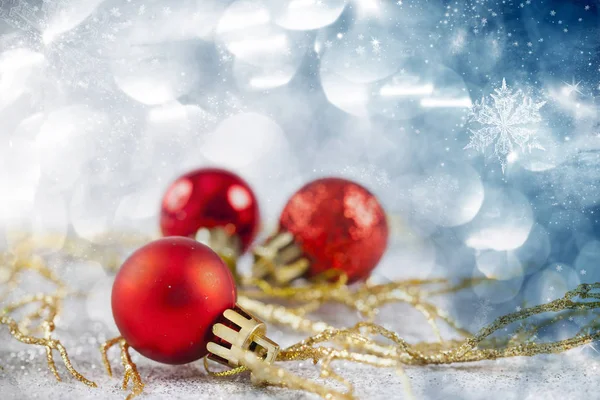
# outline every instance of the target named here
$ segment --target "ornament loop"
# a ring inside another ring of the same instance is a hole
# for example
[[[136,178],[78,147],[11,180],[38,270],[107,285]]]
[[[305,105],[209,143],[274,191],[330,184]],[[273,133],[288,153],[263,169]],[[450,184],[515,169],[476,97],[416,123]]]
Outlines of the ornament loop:
[[[261,359],[269,363],[273,363],[276,359],[279,352],[279,346],[274,342],[266,337],[266,325],[236,305],[234,309],[229,309],[224,311],[223,316],[225,320],[224,323],[218,323],[213,326],[213,333],[215,336],[215,341],[210,342],[206,345],[209,352],[207,357],[216,362],[235,368],[241,366],[240,360],[244,357],[245,352],[249,351]]]
[[[310,264],[299,245],[295,242],[294,237],[290,232],[283,231],[276,234],[270,238],[261,246],[257,246],[254,252],[255,261],[253,267],[253,277],[279,285],[285,285],[291,281],[304,275],[309,268]]]

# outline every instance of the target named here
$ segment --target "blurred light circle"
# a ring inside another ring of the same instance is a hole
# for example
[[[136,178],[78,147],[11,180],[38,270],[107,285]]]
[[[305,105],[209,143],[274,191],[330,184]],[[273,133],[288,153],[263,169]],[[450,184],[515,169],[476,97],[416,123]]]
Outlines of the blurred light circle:
[[[37,153],[32,141],[23,136],[15,136],[6,140],[0,139],[0,194],[0,220],[5,223],[14,222],[23,222],[18,220],[22,218],[26,221],[30,220],[30,215],[35,202],[35,195],[40,176],[40,166]]]
[[[448,162],[441,166],[437,166],[427,171],[415,184],[411,190],[413,208],[420,218],[426,219],[438,225],[448,227],[462,225],[472,220],[478,213],[483,203],[484,197],[484,189],[478,174],[467,164]]]
[[[511,279],[503,280],[497,280],[489,281],[478,284],[473,287],[473,290],[477,296],[492,304],[499,304],[508,302],[516,298],[520,294],[524,279],[522,275]],[[478,277],[476,274],[474,278]]]
[[[527,307],[546,303],[557,299],[563,297],[566,292],[575,288],[580,282],[578,275],[571,267],[565,264],[550,264],[546,269],[535,274],[529,279],[524,289],[523,294]]]
[[[116,331],[116,327],[112,313],[111,307],[107,307],[107,302],[111,295],[114,277],[108,276],[99,276],[96,282],[88,293],[85,301],[87,316],[92,320],[101,322],[111,329],[112,331]]]
[[[472,276],[477,273],[480,278],[481,276],[476,267],[476,258],[473,250],[463,244],[455,234],[446,230],[443,234],[439,235],[433,240],[436,250],[436,262],[441,268],[442,273],[444,277],[456,277],[460,278]]]
[[[190,155],[195,157],[194,169],[203,159],[199,153],[199,149],[204,145],[207,135],[216,125],[214,117],[196,105],[183,105],[177,102],[173,102],[151,108],[147,113],[143,126],[132,155],[133,172],[143,180],[145,185],[149,172],[156,178],[152,182],[157,185],[163,178],[168,180],[176,178],[173,174],[181,172],[183,167],[190,168],[187,160]]]
[[[477,268],[489,279],[506,280],[523,277],[523,267],[517,256],[511,251],[501,251],[487,250],[479,253],[476,257]]]
[[[133,44],[163,43],[170,41],[181,41],[197,38],[210,39],[213,34],[220,17],[227,5],[225,1],[219,0],[171,0],[167,2],[147,2],[141,3],[122,2],[117,11],[109,8],[105,12],[109,14],[110,18],[123,26],[120,31],[116,33],[120,41]],[[106,23],[103,27],[108,27]]]
[[[171,140],[192,140],[196,141],[200,138],[210,129],[214,128],[215,117],[196,105],[184,105],[178,102],[173,102],[154,107],[149,110],[146,116],[144,135],[156,140],[169,138]]]
[[[263,2],[258,0],[238,0],[229,6],[219,21],[216,32],[217,41],[221,43],[238,59],[255,66],[279,66],[302,58],[306,50],[305,37],[293,34],[280,27],[273,24],[271,12]]]
[[[533,219],[532,210],[528,200],[524,195],[513,189],[504,189],[492,186],[485,186],[485,196],[483,204],[477,216],[463,229],[466,235],[465,240],[466,245],[474,249],[483,250],[489,249],[499,251],[516,249],[525,243],[533,225]]]
[[[368,111],[367,106],[370,99],[370,91],[368,85],[364,84],[354,83],[346,79],[340,75],[326,68],[321,65],[320,76],[322,88],[329,102],[338,108],[352,115],[359,117],[364,117],[368,116]]]
[[[417,6],[413,3],[406,6],[407,3],[401,4],[397,1],[373,0],[351,0],[352,11],[355,13],[357,23],[362,24],[375,23],[389,34],[395,35],[401,40],[411,43],[420,45],[424,43],[429,43],[432,35],[446,11],[446,7],[440,7],[440,3],[428,2],[421,3]]]
[[[43,175],[49,178],[60,188],[69,188],[81,174],[85,165],[94,157],[95,147],[93,143],[94,138],[103,137],[111,129],[107,115],[84,105],[72,105],[50,113],[44,121],[36,138],[36,145]]]
[[[454,119],[458,122],[472,106],[471,98],[463,79],[455,71],[440,64],[435,64],[422,58],[412,57],[406,57],[400,64],[400,71],[388,78],[374,84],[372,91],[372,101],[368,104],[372,112],[393,120],[407,120],[424,113],[438,112],[442,111],[446,113],[457,114]],[[449,122],[447,117],[442,120],[446,128]]]
[[[194,53],[195,47],[191,44],[185,44],[167,43],[169,44],[141,45],[131,46],[125,50],[123,55],[111,62],[111,69],[117,86],[126,94],[138,102],[149,105],[155,105],[170,102],[192,91],[199,79],[200,73]]]
[[[526,274],[530,274],[537,271],[544,266],[550,254],[551,248],[550,238],[548,232],[542,225],[535,223],[526,241],[522,246],[515,250],[515,253],[523,265]]]
[[[60,274],[70,288],[87,293],[100,281],[105,280],[107,276],[106,271],[99,262],[88,260],[83,261],[79,260],[74,262],[69,262],[64,268],[64,272]]]
[[[319,175],[328,174],[341,175],[367,183],[383,187],[390,184],[388,171],[398,172],[398,169],[385,168],[391,163],[385,161],[388,149],[391,153],[390,157],[398,156],[407,152],[394,142],[386,138],[370,121],[344,118],[331,119],[332,128],[328,127],[322,130],[322,135],[318,139],[318,144],[312,143],[306,143],[313,148],[309,151],[313,154],[312,164],[315,168],[309,175]],[[395,137],[402,144],[403,135],[400,133]],[[325,129],[332,130],[326,133]]]
[[[582,283],[591,283],[600,282],[600,241],[596,240],[591,240],[584,245],[574,263],[575,272],[577,272]]]
[[[36,246],[45,250],[56,251],[62,249],[67,235],[68,225],[69,224],[66,206],[63,195],[60,192],[43,187],[39,187],[35,196],[35,205],[33,213],[31,217],[32,221],[32,225],[31,232],[33,240]]]
[[[325,50],[321,60],[322,67],[351,82],[358,83],[371,83],[387,77],[398,71],[402,66],[403,61],[414,55],[411,47],[398,41],[388,34],[387,30],[376,24],[359,24],[348,31],[324,41]]]
[[[436,264],[436,250],[432,243],[428,240],[415,236],[409,237],[407,235],[390,247],[387,251],[377,267],[373,272],[373,277],[383,282],[393,280],[404,279],[408,277],[416,279],[426,279],[431,277],[431,273]]]
[[[225,119],[212,133],[208,134],[205,144],[202,149],[202,153],[207,160],[228,167],[238,168],[249,167],[253,164],[258,164],[272,160],[283,160],[289,155],[289,147],[284,132],[274,121],[267,117],[256,113],[242,113]]]
[[[119,198],[115,193],[104,185],[88,183],[80,183],[73,192],[69,205],[69,214],[71,224],[76,234],[85,239],[97,243],[101,243],[103,239],[103,235],[109,232],[113,219],[114,210],[116,209]]]
[[[240,89],[248,91],[262,91],[276,88],[285,85],[290,82],[296,73],[301,61],[299,58],[296,63],[288,63],[276,66],[260,67],[245,63],[236,59],[233,68],[233,73],[237,84]]]
[[[44,79],[47,62],[43,54],[24,48],[18,48],[5,51],[0,54],[0,111],[15,101],[21,96],[29,93]]]
[[[79,25],[89,17],[104,0],[79,0],[77,1],[58,1],[51,6],[45,7],[44,11],[47,13],[46,18],[41,27],[41,38],[44,44],[48,44],[56,40],[60,35],[73,29]]]
[[[132,193],[122,196],[118,206],[115,212],[115,219],[116,221],[125,223],[131,221],[153,218],[157,217],[160,210],[157,199],[160,199],[164,193],[165,189],[162,184],[156,184],[148,187],[139,189]]]
[[[268,5],[272,11],[275,22],[281,27],[292,30],[309,30],[321,28],[335,22],[339,17],[343,11],[346,5],[347,0],[269,0]]]

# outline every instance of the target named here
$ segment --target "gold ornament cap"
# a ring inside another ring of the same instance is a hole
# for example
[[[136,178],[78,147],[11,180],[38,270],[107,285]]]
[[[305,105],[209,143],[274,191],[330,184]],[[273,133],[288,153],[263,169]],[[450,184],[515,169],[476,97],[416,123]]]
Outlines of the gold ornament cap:
[[[304,275],[309,268],[310,264],[309,260],[304,255],[304,253],[300,246],[295,242],[294,237],[290,232],[282,231],[269,238],[263,245],[257,246],[254,250],[253,278],[263,279],[277,285],[286,285],[293,280]]]
[[[230,234],[227,230],[222,227],[214,227],[212,228],[202,228],[198,230],[195,236],[195,240],[206,245],[219,255],[229,268],[236,282],[239,282],[239,276],[237,272],[237,260],[241,253],[241,242],[238,236]]]
[[[217,340],[209,342],[207,346],[209,353],[207,357],[211,360],[235,368],[241,366],[240,360],[245,356],[245,352],[249,351],[259,358],[269,363],[273,363],[276,359],[279,352],[279,345],[266,337],[266,325],[261,321],[255,318],[237,305],[232,309],[225,310],[223,314],[224,319],[223,323],[217,323],[213,326],[212,330]]]

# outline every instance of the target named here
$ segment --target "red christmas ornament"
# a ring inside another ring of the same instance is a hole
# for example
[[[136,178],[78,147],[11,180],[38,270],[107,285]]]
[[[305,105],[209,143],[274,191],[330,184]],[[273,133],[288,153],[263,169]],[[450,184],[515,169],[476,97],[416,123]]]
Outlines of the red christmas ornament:
[[[255,276],[267,277],[281,284],[302,275],[312,277],[332,269],[344,272],[347,276],[350,283],[368,278],[382,256],[387,246],[388,228],[384,210],[372,193],[355,182],[338,178],[324,178],[309,183],[296,192],[289,200],[280,217],[279,232],[256,251]]]
[[[112,310],[117,327],[127,343],[145,357],[167,364],[178,364],[189,363],[205,356],[210,351],[209,357],[232,366],[237,366],[236,350],[252,350],[258,342],[265,351],[260,356],[272,360],[278,351],[277,345],[263,336],[265,332],[264,324],[248,315],[236,305],[236,287],[231,272],[218,255],[208,247],[190,238],[178,237],[169,237],[154,241],[138,249],[124,262],[115,279],[112,291]]]
[[[238,242],[236,252],[246,251],[257,232],[260,219],[257,201],[254,194],[246,182],[236,175],[228,171],[215,168],[206,168],[196,170],[182,176],[172,183],[165,193],[162,202],[160,224],[163,236],[184,236],[195,237],[199,230],[203,228],[209,229],[218,228],[226,233],[229,238],[237,238]],[[216,249],[211,245],[216,252],[220,253],[220,249]],[[231,246],[231,243],[221,244]]]

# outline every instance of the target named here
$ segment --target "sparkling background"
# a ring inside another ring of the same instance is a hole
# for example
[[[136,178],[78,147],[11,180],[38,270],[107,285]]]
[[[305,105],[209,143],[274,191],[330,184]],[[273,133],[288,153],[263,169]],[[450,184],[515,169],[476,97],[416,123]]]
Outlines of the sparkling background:
[[[268,232],[291,193],[309,180],[326,175],[344,176],[364,184],[380,198],[394,227],[390,247],[374,277],[382,281],[411,277],[495,277],[496,285],[473,288],[443,304],[467,327],[475,330],[502,313],[557,298],[580,283],[600,281],[600,115],[596,97],[600,96],[600,12],[596,0],[463,0],[459,1],[325,0],[174,0],[170,1],[110,0],[0,0],[0,244],[11,246],[9,231],[55,232],[57,253],[69,234],[97,243],[101,234],[115,229],[156,233],[160,198],[170,180],[193,168],[206,165],[226,166],[245,178],[257,192]],[[66,267],[70,284],[92,292],[87,300],[71,305],[74,311],[61,319],[59,333],[78,346],[84,374],[99,368],[98,355],[86,349],[114,330],[108,302],[111,279],[97,263]],[[0,365],[12,367],[0,372],[0,389],[21,399],[30,380],[62,397],[100,396],[74,384],[57,385],[44,370],[43,357],[30,355],[2,332]],[[507,376],[480,388],[466,378],[470,367],[414,373],[414,381],[423,380],[422,396],[440,397],[487,396],[489,388],[516,390]],[[192,367],[175,372],[165,367],[148,366],[160,383],[153,393],[158,397],[172,395],[171,389],[191,397],[200,383],[208,395],[225,396],[228,390],[244,396],[245,381],[214,387]],[[523,363],[533,379],[520,385],[513,398],[527,398],[548,389],[536,368],[557,368],[540,359]],[[560,399],[584,396],[590,386],[566,384],[587,369],[575,366],[558,385]],[[579,316],[540,336],[555,339],[576,332],[586,319]],[[500,118],[482,118],[481,106],[495,106],[509,110]],[[515,361],[502,361],[489,368],[511,375]],[[189,378],[193,384],[171,388],[169,375]],[[445,393],[448,380],[460,382],[459,389]],[[23,377],[19,368],[31,363],[36,367]],[[74,318],[90,321],[84,333]],[[581,353],[590,358],[597,353],[591,345]],[[363,389],[368,393],[370,382],[362,371]],[[268,390],[256,393],[261,396],[282,395]],[[444,378],[439,388],[430,382]],[[519,121],[509,120],[518,111]]]

